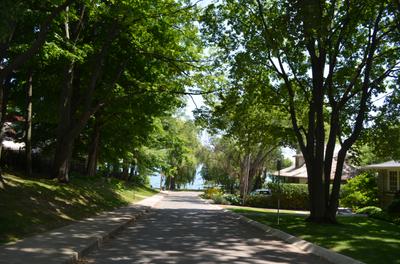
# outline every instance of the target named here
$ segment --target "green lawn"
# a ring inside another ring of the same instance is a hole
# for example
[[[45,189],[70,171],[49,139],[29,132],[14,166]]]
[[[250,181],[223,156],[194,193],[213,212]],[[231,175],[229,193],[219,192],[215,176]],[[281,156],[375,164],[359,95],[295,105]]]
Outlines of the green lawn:
[[[0,243],[5,243],[17,240],[27,236],[62,226],[87,217],[92,216],[100,212],[129,204],[157,193],[153,190],[145,187],[134,187],[123,182],[114,179],[109,183],[105,182],[101,179],[78,178],[74,177],[69,184],[59,184],[56,180],[36,179],[27,179],[19,176],[8,174],[4,175],[7,185],[4,191],[0,189]]]
[[[387,264],[392,263],[400,263],[400,226],[384,221],[363,217],[338,217],[339,225],[321,225],[313,224],[303,221],[308,215],[303,213],[294,213],[290,211],[285,211],[281,213],[280,224],[278,227],[277,222],[276,210],[268,210],[257,208],[231,207],[226,208],[246,216],[252,219],[278,229],[316,244],[367,263],[383,263]]]

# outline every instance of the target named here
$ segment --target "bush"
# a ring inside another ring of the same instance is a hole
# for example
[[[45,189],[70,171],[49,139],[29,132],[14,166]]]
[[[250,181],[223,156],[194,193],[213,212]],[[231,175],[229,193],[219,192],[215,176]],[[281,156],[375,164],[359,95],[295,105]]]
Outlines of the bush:
[[[366,206],[368,207],[364,207],[357,210],[356,211],[357,214],[366,214],[370,216],[375,215],[377,215],[381,213],[382,211],[382,209],[378,207],[374,206]]]
[[[376,206],[378,203],[378,192],[375,174],[371,172],[364,172],[349,180],[343,187],[341,194],[340,204],[345,207],[349,207],[355,210],[365,207],[370,206]]]
[[[278,200],[280,198],[280,209],[298,209],[305,210],[309,209],[309,205],[308,188],[306,184],[283,184],[269,183],[267,188],[271,189],[272,194],[271,196],[257,195],[253,195],[247,196],[245,203],[246,205],[254,207],[277,208]]]
[[[225,199],[224,195],[217,193],[219,194],[214,194],[211,198],[215,204],[221,204],[228,205],[231,203]]]
[[[217,195],[221,195],[223,194],[221,190],[217,188],[209,188],[205,190],[203,196],[202,194],[202,198],[207,199],[213,199],[213,197]]]
[[[398,215],[394,215],[386,213],[388,212],[382,211],[375,214],[369,215],[369,217],[376,219],[382,220],[393,223],[399,225],[400,225],[400,216]]]
[[[356,213],[362,214],[366,214],[370,217],[376,219],[382,220],[393,223],[399,225],[400,225],[400,214],[396,213],[389,213],[385,211],[378,207],[373,206],[369,206],[367,207],[361,208],[356,211]],[[400,203],[396,202],[396,207]]]
[[[234,194],[224,194],[223,196],[225,200],[229,202],[229,204],[234,205],[241,205],[241,200],[239,196]]]

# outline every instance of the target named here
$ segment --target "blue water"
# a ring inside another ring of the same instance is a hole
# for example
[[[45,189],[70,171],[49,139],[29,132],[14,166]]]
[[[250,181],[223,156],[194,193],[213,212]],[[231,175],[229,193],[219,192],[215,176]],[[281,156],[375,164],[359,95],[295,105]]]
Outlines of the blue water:
[[[182,186],[182,188],[187,189],[199,190],[204,188],[204,181],[200,174],[201,166],[197,166],[199,167],[196,170],[196,175],[194,180],[193,183],[188,184],[184,186]],[[150,177],[150,183],[153,188],[160,188],[160,180],[161,178],[159,174],[155,174],[151,176]]]

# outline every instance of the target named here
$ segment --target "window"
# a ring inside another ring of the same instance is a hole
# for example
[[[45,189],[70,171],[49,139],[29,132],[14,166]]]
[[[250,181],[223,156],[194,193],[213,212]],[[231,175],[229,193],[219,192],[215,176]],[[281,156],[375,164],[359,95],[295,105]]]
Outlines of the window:
[[[393,191],[394,192],[398,190],[398,176],[397,171],[390,171],[389,174],[389,191]]]

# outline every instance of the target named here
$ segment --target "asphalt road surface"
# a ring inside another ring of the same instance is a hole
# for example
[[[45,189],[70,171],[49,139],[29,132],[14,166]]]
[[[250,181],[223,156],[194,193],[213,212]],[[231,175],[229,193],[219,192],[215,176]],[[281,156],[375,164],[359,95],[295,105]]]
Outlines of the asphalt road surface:
[[[239,221],[229,214],[224,212],[213,206],[205,203],[197,197],[199,193],[189,192],[175,192],[167,195],[155,208],[152,212],[135,223],[104,244],[102,248],[93,252],[84,258],[84,263],[113,263],[117,264],[148,263],[183,263],[187,264],[208,263],[281,263],[308,263],[329,263],[319,258],[302,251],[291,245],[279,240],[272,236],[252,226]]]

